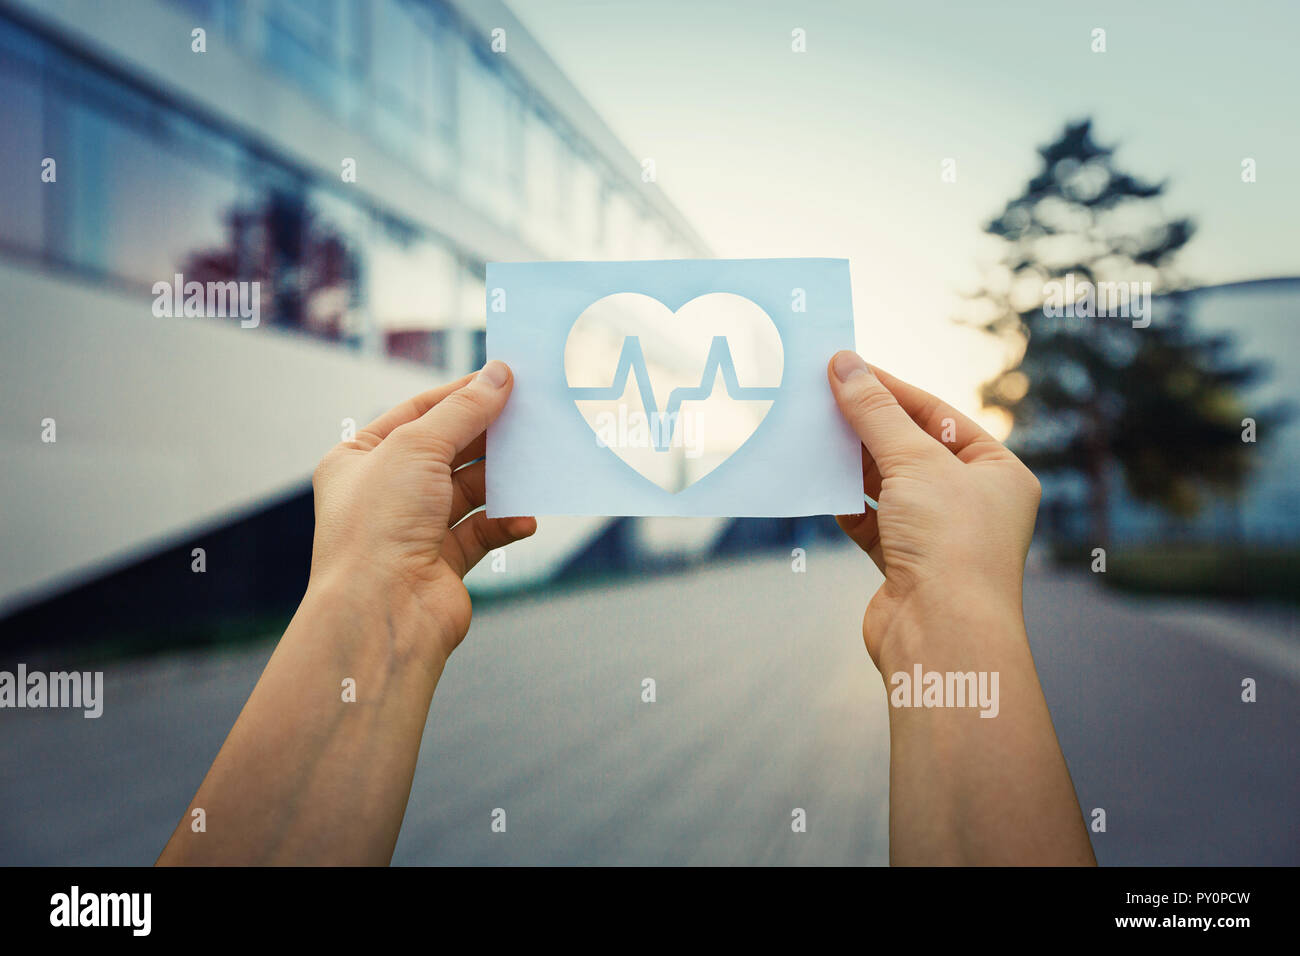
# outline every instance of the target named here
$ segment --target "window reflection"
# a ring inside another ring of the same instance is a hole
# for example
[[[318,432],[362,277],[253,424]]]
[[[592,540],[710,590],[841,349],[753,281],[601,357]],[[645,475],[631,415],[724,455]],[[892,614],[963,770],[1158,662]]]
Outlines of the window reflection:
[[[417,231],[393,221],[375,223],[368,251],[367,297],[374,322],[382,337],[386,354],[444,367],[448,365],[445,327],[454,320],[455,260],[449,249],[428,239]]]
[[[340,231],[338,224],[317,210],[304,191],[283,184],[269,185],[252,203],[235,206],[227,213],[227,235],[221,243],[191,253],[183,268],[187,281],[259,281],[264,323],[302,331],[326,339],[358,344],[362,332],[360,316],[357,312],[359,267],[355,239]]]
[[[34,254],[43,248],[45,239],[44,208],[45,193],[49,185],[41,181],[42,161],[48,154],[44,147],[43,122],[45,99],[40,83],[40,67],[39,50],[33,51],[22,42],[22,37],[0,21],[0,130],[0,168],[10,172],[0,194],[0,241]]]
[[[483,363],[485,343],[483,264],[461,248],[403,220],[402,196],[378,210],[363,192],[297,171],[230,131],[209,127],[0,16],[0,167],[31,172],[13,176],[0,195],[0,244],[146,289],[179,273],[196,282],[259,281],[262,324],[296,330],[350,346],[459,371]],[[248,54],[259,57],[382,142],[430,179],[456,188],[464,200],[547,256],[596,258],[653,254],[667,243],[689,254],[689,247],[643,206],[633,184],[615,190],[597,153],[516,78],[502,58],[491,56],[437,0],[265,0],[257,5],[228,0],[171,0]],[[58,157],[58,186],[39,182],[43,157]]]
[[[363,214],[351,204],[324,190],[311,190],[310,206],[313,212],[310,219],[303,270],[304,307],[308,330],[323,329],[337,330],[337,338],[352,344],[361,344],[366,333],[366,325],[362,304],[364,299],[361,287],[365,221]]]
[[[264,21],[261,26],[245,24],[231,34],[263,38],[260,55],[312,94],[347,115],[436,184],[454,188],[471,205],[500,225],[517,230],[528,242],[548,255],[634,258],[652,255],[665,246],[658,232],[645,223],[659,218],[641,208],[634,214],[607,206],[614,194],[589,145],[571,134],[532,93],[517,89],[518,81],[502,57],[491,55],[442,0],[263,0],[263,6],[232,6],[235,0],[172,0],[195,11],[220,10],[225,17]]]
[[[148,285],[181,270],[192,251],[219,243],[224,238],[226,214],[239,196],[233,169],[219,152],[199,154],[186,148],[185,142],[170,132],[151,106],[118,97],[100,97],[71,103],[66,112],[66,147],[59,153],[74,164],[62,180],[56,197],[69,203],[59,237],[69,258],[80,265]]]

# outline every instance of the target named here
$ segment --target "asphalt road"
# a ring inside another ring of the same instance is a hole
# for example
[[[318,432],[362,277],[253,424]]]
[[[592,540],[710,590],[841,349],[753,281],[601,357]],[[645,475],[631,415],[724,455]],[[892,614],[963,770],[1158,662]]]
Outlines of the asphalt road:
[[[885,864],[888,857],[888,739],[885,691],[860,643],[860,614],[880,578],[863,555],[845,548],[814,545],[801,575],[780,555],[502,602],[479,609],[471,636],[453,658],[435,697],[395,863]],[[1116,864],[1300,864],[1300,752],[1300,639],[1292,613],[1118,598],[1087,578],[1035,572],[1027,582],[1027,614],[1036,661],[1083,808],[1105,808],[1108,828],[1092,837],[1100,862]],[[272,650],[263,644],[138,661],[106,668],[104,716],[94,721],[70,711],[0,711],[0,864],[149,864],[178,820]],[[1257,680],[1257,703],[1240,701],[1242,677]],[[806,811],[807,832],[791,832],[793,809]],[[642,702],[643,679],[656,681],[656,702]],[[505,810],[506,833],[492,832],[493,810]]]

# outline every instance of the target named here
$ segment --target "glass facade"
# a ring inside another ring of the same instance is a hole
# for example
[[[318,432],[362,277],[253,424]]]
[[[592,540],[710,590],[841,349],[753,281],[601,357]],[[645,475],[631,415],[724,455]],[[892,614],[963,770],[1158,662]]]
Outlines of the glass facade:
[[[276,155],[274,143],[254,141],[189,116],[162,97],[118,79],[0,15],[0,165],[38,171],[45,156],[57,159],[57,184],[44,184],[37,175],[12,176],[0,197],[0,249],[145,289],[180,272],[190,281],[259,281],[263,324],[457,372],[483,360],[485,323],[483,263],[458,245],[453,229],[435,232],[405,219],[401,195],[390,203],[362,200],[342,182],[313,179]],[[549,258],[625,258],[679,255],[692,246],[543,101],[443,4],[429,0],[171,0],[171,5],[308,97],[419,176]]]
[[[44,130],[47,98],[42,80],[45,62],[44,49],[24,42],[23,35],[8,29],[0,20],[0,130],[0,168],[7,170],[29,170],[29,176],[10,175],[5,188],[0,190],[0,243],[9,248],[38,254],[45,251],[48,213],[45,205],[49,194],[36,174],[47,175],[43,160],[51,154],[45,149]]]

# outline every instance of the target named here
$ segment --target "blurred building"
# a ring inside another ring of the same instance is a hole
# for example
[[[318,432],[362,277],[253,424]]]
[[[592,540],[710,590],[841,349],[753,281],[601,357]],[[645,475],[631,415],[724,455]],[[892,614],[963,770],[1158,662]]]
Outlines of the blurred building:
[[[1300,489],[1295,478],[1300,471],[1300,408],[1296,408],[1296,390],[1300,377],[1300,353],[1295,349],[1296,330],[1300,325],[1300,277],[1280,277],[1200,287],[1184,293],[1184,309],[1197,333],[1226,336],[1236,357],[1262,365],[1263,375],[1240,391],[1243,417],[1263,415],[1269,409],[1283,412],[1281,420],[1258,432],[1254,467],[1237,495],[1230,498],[1211,498],[1193,518],[1175,518],[1151,505],[1138,501],[1126,490],[1122,474],[1117,468],[1111,479],[1111,532],[1116,541],[1128,544],[1171,540],[1224,541],[1293,545],[1300,540]],[[1081,476],[1045,480],[1039,530],[1068,541],[1086,540],[1091,528],[1085,506],[1087,491]],[[1153,322],[1160,322],[1169,302],[1157,297],[1153,309]]]
[[[484,362],[484,265],[488,260],[695,257],[709,253],[704,243],[536,42],[498,0],[0,0],[0,169],[0,276],[6,344],[0,362],[5,547],[0,562],[0,615],[173,552],[170,562],[243,526],[240,547],[208,557],[211,576],[226,562],[263,560],[311,514],[301,506],[311,468],[351,419],[359,424],[409,394],[469,371]],[[707,546],[724,527],[612,529],[603,519],[563,519],[517,553],[512,584],[547,575],[606,536],[674,547]],[[156,282],[259,283],[260,322],[154,314]],[[194,585],[177,581],[154,588],[184,594]]]

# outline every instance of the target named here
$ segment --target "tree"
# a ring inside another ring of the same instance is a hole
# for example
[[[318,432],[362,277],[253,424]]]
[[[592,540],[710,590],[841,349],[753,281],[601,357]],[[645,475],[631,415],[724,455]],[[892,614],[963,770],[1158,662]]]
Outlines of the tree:
[[[1037,473],[1081,476],[1095,545],[1109,544],[1112,480],[1119,473],[1133,497],[1181,517],[1197,513],[1208,493],[1234,494],[1248,473],[1251,446],[1242,442],[1239,390],[1262,374],[1261,366],[1236,362],[1228,335],[1199,335],[1192,327],[1171,261],[1194,234],[1190,219],[1165,219],[1158,206],[1165,184],[1145,182],[1116,168],[1113,149],[1093,139],[1090,120],[1067,125],[1056,141],[1039,148],[1042,168],[984,231],[1005,241],[1006,253],[975,300],[984,312],[977,325],[1008,343],[1007,367],[982,388],[984,405],[1005,410],[1014,422],[1009,444]],[[1150,313],[1153,296],[1162,296],[1157,316]]]

